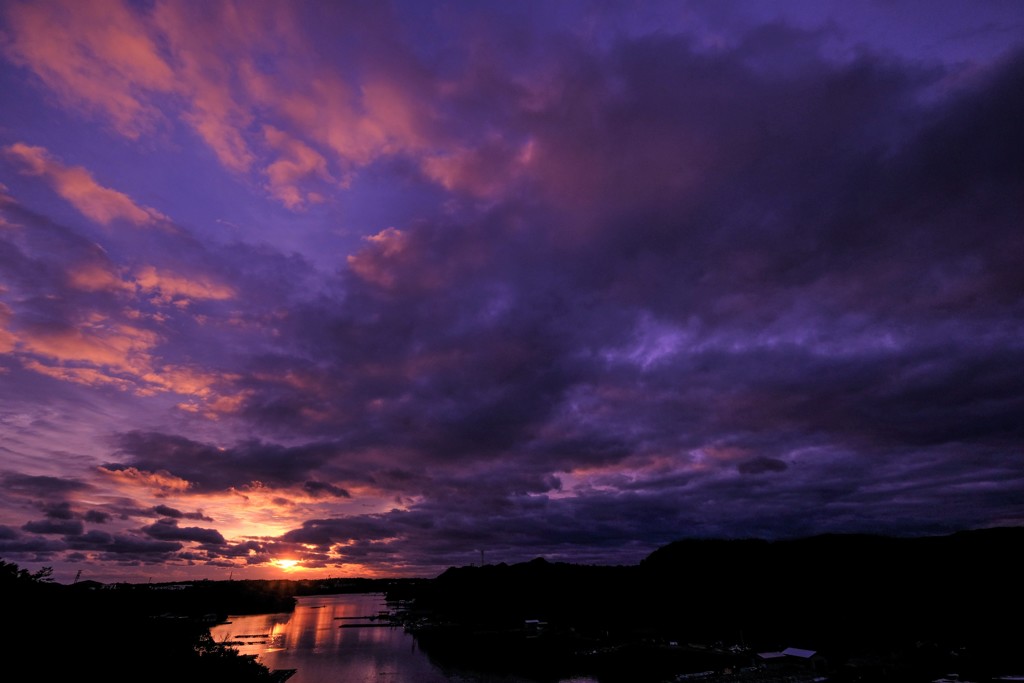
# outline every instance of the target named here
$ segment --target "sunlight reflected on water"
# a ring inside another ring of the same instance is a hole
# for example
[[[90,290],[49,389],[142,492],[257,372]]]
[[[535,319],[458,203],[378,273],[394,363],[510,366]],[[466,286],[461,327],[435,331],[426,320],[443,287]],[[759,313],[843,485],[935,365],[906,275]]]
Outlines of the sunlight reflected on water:
[[[211,627],[211,634],[217,642],[228,642],[243,654],[257,656],[262,663],[271,669],[297,669],[296,673],[287,683],[381,682],[399,683],[530,683],[527,679],[512,676],[442,671],[418,648],[415,639],[400,627],[387,626],[375,618],[387,608],[382,594],[349,594],[345,595],[309,596],[300,598],[293,613],[230,616],[228,623]],[[593,683],[592,679],[574,678],[570,683]]]

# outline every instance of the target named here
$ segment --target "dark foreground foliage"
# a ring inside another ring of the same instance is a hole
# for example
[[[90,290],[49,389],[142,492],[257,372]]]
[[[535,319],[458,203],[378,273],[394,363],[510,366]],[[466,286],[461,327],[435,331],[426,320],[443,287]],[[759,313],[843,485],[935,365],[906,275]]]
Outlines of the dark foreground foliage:
[[[964,680],[989,681],[1008,674],[1024,674],[1024,588],[1016,555],[1024,543],[1024,528],[1006,528],[918,538],[839,535],[771,542],[760,540],[684,540],[661,548],[635,567],[593,567],[535,560],[524,564],[453,568],[416,590],[405,617],[424,650],[439,663],[454,667],[469,657],[474,668],[492,665],[539,678],[586,672],[604,683],[672,680],[674,673],[700,671],[735,672],[766,664],[757,654],[792,647],[816,652],[815,660],[783,675],[833,681],[927,682],[958,671]],[[723,675],[708,680],[746,680]]]
[[[575,675],[591,675],[601,683],[665,683],[689,672],[711,672],[702,682],[828,681],[832,683],[928,683],[956,671],[966,681],[985,683],[1024,673],[1024,582],[1020,581],[1019,549],[1024,546],[1024,527],[918,538],[836,535],[786,541],[740,540],[685,540],[665,546],[636,566],[585,566],[536,560],[521,564],[452,568],[433,579],[194,582],[186,584],[56,585],[46,569],[32,573],[0,560],[0,597],[11,626],[10,650],[36,681],[98,676],[107,681],[245,682],[270,680],[271,671],[210,639],[207,625],[230,614],[291,611],[295,595],[346,592],[385,592],[401,621],[433,662],[449,672],[490,671],[500,676],[511,673],[550,683]],[[765,661],[759,654],[791,647],[816,652],[814,659]]]
[[[53,681],[100,680],[114,683],[144,681],[158,683],[245,683],[271,680],[271,672],[258,662],[212,640],[207,626],[212,617],[191,612],[198,602],[179,594],[179,610],[167,611],[173,601],[166,592],[105,588],[90,583],[68,586],[50,583],[47,569],[31,574],[11,563],[0,561],[0,595],[7,620],[9,667],[21,671],[25,680]]]

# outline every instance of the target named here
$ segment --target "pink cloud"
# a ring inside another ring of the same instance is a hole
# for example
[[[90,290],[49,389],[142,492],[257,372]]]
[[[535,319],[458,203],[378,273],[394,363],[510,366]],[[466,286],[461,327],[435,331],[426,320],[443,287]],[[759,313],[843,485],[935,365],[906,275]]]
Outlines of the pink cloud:
[[[365,126],[371,126],[380,130],[384,143],[380,151],[387,154],[424,149],[430,142],[423,123],[436,117],[432,103],[416,93],[413,83],[403,81],[399,74],[375,74],[368,79],[361,89],[363,109],[367,112]]]
[[[196,299],[207,300],[225,300],[233,297],[235,293],[231,287],[215,282],[211,279],[200,274],[186,276],[158,269],[152,266],[142,267],[136,274],[135,279],[138,286],[144,291],[155,294],[158,302],[167,303]]]
[[[68,283],[73,287],[80,290],[92,292],[99,291],[113,291],[130,290],[131,286],[106,264],[102,263],[85,263],[72,267],[68,272]]]
[[[169,220],[167,216],[152,208],[138,205],[127,195],[99,184],[85,168],[77,166],[67,166],[51,156],[47,150],[41,147],[27,145],[19,142],[4,148],[7,153],[24,165],[26,174],[43,177],[55,190],[62,197],[88,218],[102,225],[108,225],[116,220],[124,220],[137,225],[146,225]]]
[[[144,397],[172,393],[189,397],[188,402],[180,404],[180,408],[215,419],[221,415],[235,412],[243,405],[249,393],[233,391],[232,386],[240,379],[238,375],[183,365],[161,365],[153,352],[159,340],[156,334],[139,328],[110,322],[95,316],[72,329],[53,331],[21,331],[20,335],[0,331],[0,353],[7,346],[7,350],[23,353],[22,365],[27,369],[52,378],[83,385],[112,387]]]
[[[33,359],[28,359],[22,364],[26,369],[58,380],[95,387],[100,386],[111,386],[124,391],[128,391],[134,388],[134,384],[130,381],[118,376],[110,374],[94,367],[72,367],[47,365]]]
[[[219,96],[204,98],[194,110],[183,115],[184,120],[190,124],[216,155],[219,161],[230,170],[241,173],[249,170],[255,159],[255,155],[251,152],[241,131],[230,119],[230,110],[234,108],[230,105],[218,107]],[[238,116],[243,119],[248,117]]]
[[[231,1],[215,4],[162,3],[153,12],[153,20],[172,53],[183,92],[188,102],[181,116],[214,152],[222,165],[238,174],[248,172],[259,157],[253,147],[251,127],[258,113],[237,74],[269,46],[303,49],[291,29],[290,10],[264,3],[249,3],[242,8]]]
[[[16,203],[12,197],[7,193],[8,188],[2,183],[0,183],[0,206],[9,205],[16,205]],[[0,214],[0,229],[13,229],[19,227],[14,223],[10,222],[6,217]]]
[[[144,18],[119,1],[79,2],[72,0],[54,0],[47,2],[8,2],[5,15],[10,30],[3,50],[12,61],[28,68],[68,106],[104,116],[119,133],[133,139],[152,130],[162,118],[159,108],[149,101],[149,93],[171,93],[177,89],[174,71],[161,56],[154,38]]]
[[[440,154],[425,156],[421,163],[422,170],[427,177],[449,190],[465,192],[483,198],[492,198],[504,194],[528,173],[534,154],[534,142],[527,142],[519,148],[498,137],[483,144],[470,147],[462,147]]]
[[[343,73],[313,49],[314,42],[298,25],[295,8],[287,4],[262,2],[158,3],[150,10],[118,0],[85,3],[57,0],[37,3],[12,3],[6,12],[10,36],[5,50],[9,58],[31,70],[69,109],[105,118],[118,133],[133,139],[157,129],[174,112],[210,148],[224,167],[242,175],[261,167],[268,194],[293,210],[322,199],[307,183],[336,182],[327,170],[328,158],[349,173],[385,155],[437,153],[435,92],[408,55],[392,54],[383,68]],[[386,22],[368,30],[387,32]],[[132,213],[137,223],[148,220],[140,213]]]
[[[138,392],[143,395],[153,395],[157,393],[170,392],[189,397],[188,400],[177,404],[177,408],[184,411],[201,415],[209,419],[217,419],[221,416],[238,412],[251,395],[252,391],[234,391],[231,386],[242,378],[239,375],[185,366],[167,365],[139,377],[149,385]]]
[[[10,322],[12,317],[11,309],[4,303],[0,301],[0,353],[8,353],[14,350],[17,337],[6,329]],[[0,294],[4,291],[0,286]]]
[[[204,398],[211,396],[213,392],[211,387],[226,380],[238,380],[238,375],[224,375],[213,372],[200,370],[195,368],[180,366],[164,366],[157,371],[149,372],[140,377],[144,380],[163,389],[186,395],[191,395]]]
[[[194,130],[226,169],[243,175],[262,168],[267,194],[294,211],[323,199],[323,182],[345,186],[357,169],[385,156],[410,155],[427,177],[448,189],[486,198],[497,197],[530,169],[535,144],[478,137],[472,130],[452,131],[443,114],[446,98],[468,98],[477,83],[470,68],[468,80],[440,84],[408,54],[391,53],[386,60],[366,60],[373,68],[343,71],[313,50],[309,32],[299,28],[295,9],[277,4],[224,2],[213,4],[159,3],[150,11],[129,9],[118,0],[108,0],[114,22],[106,27],[83,9],[64,14],[85,17],[74,25],[59,19],[64,3],[14,8],[12,55],[35,72],[71,106],[83,105],[106,114],[119,132],[131,137],[173,106],[178,106],[178,118]],[[365,30],[387,32],[387,20],[371,22]],[[330,162],[338,167],[337,180],[327,168]],[[45,33],[52,25],[59,37]]]
[[[274,128],[287,131],[294,137],[301,133],[305,146],[318,155],[328,155],[346,172],[341,179],[341,185],[346,186],[355,170],[383,156],[414,152],[422,147],[424,140],[415,130],[416,122],[415,111],[423,118],[430,106],[402,95],[400,84],[371,83],[351,84],[340,78],[329,65],[312,65],[284,60],[278,66],[274,76],[263,73],[251,64],[239,72],[255,108],[269,113],[278,123]],[[271,153],[280,154],[282,150],[268,136],[267,143]],[[280,160],[294,163],[295,159],[281,154]],[[273,192],[277,187],[272,183],[267,187]],[[394,108],[387,109],[386,101]]]
[[[348,266],[362,279],[384,288],[389,288],[395,283],[394,262],[402,260],[406,255],[409,248],[408,239],[405,233],[393,227],[391,227],[364,239],[369,243],[367,247],[347,257]]]
[[[289,209],[300,209],[308,202],[315,202],[320,198],[315,193],[303,190],[299,183],[312,176],[329,181],[334,180],[328,171],[326,159],[310,147],[280,130],[268,125],[264,127],[264,135],[269,145],[280,153],[281,157],[266,168],[265,172],[268,178],[268,189],[271,195],[278,199]]]
[[[57,330],[26,330],[20,336],[20,347],[26,351],[63,363],[88,363],[134,374],[148,370],[151,364],[149,352],[159,341],[159,337],[154,333],[144,329],[114,322],[97,315],[89,318],[76,327]]]

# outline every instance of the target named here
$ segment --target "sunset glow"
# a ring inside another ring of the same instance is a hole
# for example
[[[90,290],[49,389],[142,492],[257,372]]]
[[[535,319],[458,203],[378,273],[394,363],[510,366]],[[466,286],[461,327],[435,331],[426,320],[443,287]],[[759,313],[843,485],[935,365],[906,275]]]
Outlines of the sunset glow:
[[[0,558],[30,569],[53,565],[56,579],[132,580],[279,576],[427,576],[468,563],[547,559],[624,565],[679,537],[788,537],[837,532],[923,534],[1024,523],[1024,230],[1024,140],[1024,3],[755,1],[549,2],[9,0],[0,5]]]

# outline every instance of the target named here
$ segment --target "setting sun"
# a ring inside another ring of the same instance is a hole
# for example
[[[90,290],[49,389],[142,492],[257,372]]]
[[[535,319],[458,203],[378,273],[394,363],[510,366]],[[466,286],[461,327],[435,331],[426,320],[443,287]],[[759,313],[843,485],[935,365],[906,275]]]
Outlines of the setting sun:
[[[298,562],[297,560],[287,559],[275,559],[272,563],[278,567],[286,571],[295,571],[302,568],[297,566]]]

